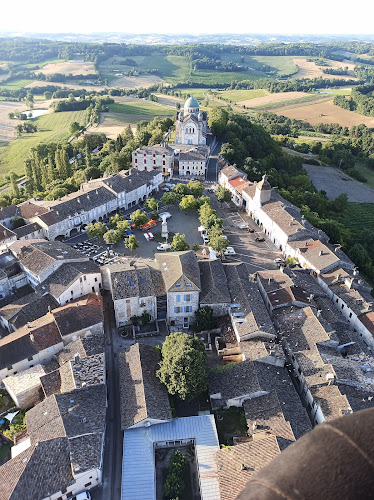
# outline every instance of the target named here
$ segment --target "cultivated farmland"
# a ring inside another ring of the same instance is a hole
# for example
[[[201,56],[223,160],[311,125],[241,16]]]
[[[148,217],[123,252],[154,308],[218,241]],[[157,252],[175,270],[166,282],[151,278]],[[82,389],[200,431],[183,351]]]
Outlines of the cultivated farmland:
[[[307,61],[306,59],[296,58],[298,59],[293,59],[294,63],[300,68],[292,77],[297,79],[308,78],[313,78],[320,77],[325,79],[338,78],[344,78],[353,80],[357,80],[353,73],[353,69],[355,65],[351,61],[345,60],[341,62],[339,61],[326,60],[328,67],[339,68],[348,67],[349,71],[353,74],[349,76],[334,75],[323,73],[323,72],[318,65],[316,65],[314,61]]]
[[[40,69],[35,71],[43,74],[48,75],[55,73],[60,73],[66,75],[84,75],[97,73],[96,72],[93,62],[77,60],[71,60],[67,61],[55,63],[51,63],[47,64]]]
[[[279,109],[274,111],[276,114],[285,116],[308,122],[313,125],[317,123],[337,123],[342,126],[350,127],[362,123],[369,127],[374,127],[374,118],[361,115],[355,112],[343,109],[333,104],[332,100],[329,100],[319,103],[304,104],[304,105]]]
[[[0,144],[3,140],[6,142],[14,139],[16,135],[15,130],[16,125],[21,122],[18,120],[8,118],[8,113],[15,111],[24,111],[26,108],[25,103],[13,102],[4,101],[0,101]]]
[[[294,91],[296,92],[282,92],[271,94],[267,93],[264,97],[259,97],[251,98],[237,102],[237,104],[252,108],[261,106],[261,107],[265,106],[269,106],[287,101],[304,97],[312,95],[305,92],[300,92]]]

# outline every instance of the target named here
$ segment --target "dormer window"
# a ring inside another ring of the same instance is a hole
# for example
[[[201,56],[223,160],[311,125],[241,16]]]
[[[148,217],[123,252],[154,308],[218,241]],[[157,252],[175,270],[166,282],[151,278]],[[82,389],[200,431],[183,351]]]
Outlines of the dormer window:
[[[179,287],[181,286],[181,285],[179,283],[174,286]]]

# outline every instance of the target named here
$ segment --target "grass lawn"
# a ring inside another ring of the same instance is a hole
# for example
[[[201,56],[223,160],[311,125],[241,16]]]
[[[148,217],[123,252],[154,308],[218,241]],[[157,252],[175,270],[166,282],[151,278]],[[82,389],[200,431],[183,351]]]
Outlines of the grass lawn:
[[[19,90],[24,87],[28,84],[32,82],[34,80],[25,79],[22,79],[18,80],[13,80],[0,85],[0,90]]]
[[[31,69],[43,68],[45,65],[49,64],[53,64],[60,63],[66,61],[63,59],[48,59],[50,60],[45,60],[41,62],[25,64],[22,63],[18,65],[17,63],[17,67],[21,68],[33,70]]]
[[[209,94],[209,89],[203,88],[178,88],[174,89],[174,91],[178,91],[184,94],[189,94],[189,95],[194,97],[198,100],[200,101],[205,99],[205,93]]]
[[[270,94],[267,90],[261,89],[255,89],[251,90],[235,90],[217,91],[217,96],[222,97],[236,103],[237,102],[251,99],[266,96]]]
[[[219,440],[220,444],[230,445],[232,444],[231,440],[232,436],[237,435],[242,435],[247,433],[248,429],[243,408],[242,407],[238,408],[233,406],[228,409],[220,409],[215,412],[216,423]]]
[[[66,141],[70,137],[69,126],[74,121],[85,125],[86,111],[73,111],[69,112],[52,113],[42,116],[32,121],[38,126],[38,131],[33,134],[25,134],[11,142],[7,144],[0,145],[0,183],[4,183],[6,174],[13,170],[19,176],[24,175],[24,161],[28,156],[31,148],[35,146],[39,143],[43,143],[51,141],[60,142]]]
[[[174,116],[176,112],[175,108],[163,106],[151,101],[144,101],[140,102],[126,103],[121,103],[115,102],[114,104],[110,104],[109,107],[110,112],[117,113],[123,113],[129,115],[145,115],[168,116]]]

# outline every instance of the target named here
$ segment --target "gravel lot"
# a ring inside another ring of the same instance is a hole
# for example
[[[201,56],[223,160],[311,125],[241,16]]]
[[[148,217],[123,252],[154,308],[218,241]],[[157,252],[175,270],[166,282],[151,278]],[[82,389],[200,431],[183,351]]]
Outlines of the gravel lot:
[[[318,191],[325,190],[328,198],[332,200],[343,193],[348,193],[348,202],[367,203],[374,203],[374,190],[371,188],[349,177],[345,174],[332,167],[308,165],[304,164],[303,166],[306,171],[309,178]]]

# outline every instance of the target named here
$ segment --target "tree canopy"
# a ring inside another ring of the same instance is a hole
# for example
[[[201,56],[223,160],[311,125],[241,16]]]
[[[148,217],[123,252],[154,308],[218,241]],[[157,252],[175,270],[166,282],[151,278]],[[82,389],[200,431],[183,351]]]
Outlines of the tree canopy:
[[[166,337],[161,349],[161,353],[162,357],[157,375],[161,382],[166,385],[169,394],[177,395],[184,400],[188,400],[199,394],[206,389],[207,383],[207,376],[206,355],[204,343],[200,339],[191,337],[185,333],[178,332],[173,333]]]

